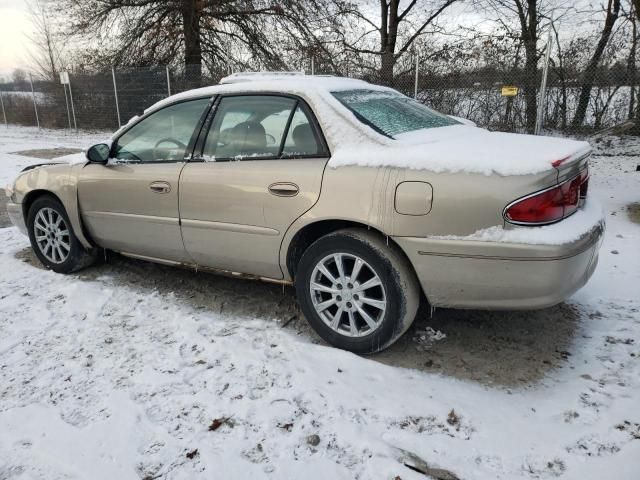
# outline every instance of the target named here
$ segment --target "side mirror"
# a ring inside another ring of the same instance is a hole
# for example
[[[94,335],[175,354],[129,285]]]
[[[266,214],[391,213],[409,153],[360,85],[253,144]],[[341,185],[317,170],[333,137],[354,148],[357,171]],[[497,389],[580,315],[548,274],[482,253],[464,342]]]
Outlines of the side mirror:
[[[93,146],[89,148],[86,155],[88,160],[93,163],[99,163],[104,164],[108,161],[110,150],[109,144],[102,143]]]

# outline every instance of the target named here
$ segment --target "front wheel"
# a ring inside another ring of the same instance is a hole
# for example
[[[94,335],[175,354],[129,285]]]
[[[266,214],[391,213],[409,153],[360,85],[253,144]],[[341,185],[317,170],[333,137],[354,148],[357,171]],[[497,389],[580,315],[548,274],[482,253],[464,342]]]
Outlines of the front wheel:
[[[44,266],[58,273],[70,273],[81,269],[95,262],[97,255],[97,250],[87,251],[81,244],[73,232],[69,219],[63,206],[56,198],[46,195],[38,198],[34,201],[29,210],[27,221],[29,236],[32,247],[36,255]]]
[[[324,236],[311,245],[305,252],[300,262],[295,280],[297,293],[302,310],[310,324],[323,339],[334,346],[360,354],[374,353],[385,349],[397,340],[409,327],[415,318],[419,303],[420,293],[418,281],[407,259],[372,232],[358,229],[345,229]]]

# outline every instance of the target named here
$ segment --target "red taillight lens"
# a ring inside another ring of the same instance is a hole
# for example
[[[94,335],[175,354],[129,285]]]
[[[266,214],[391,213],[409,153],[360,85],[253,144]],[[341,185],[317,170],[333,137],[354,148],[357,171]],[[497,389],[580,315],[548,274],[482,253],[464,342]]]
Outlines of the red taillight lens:
[[[572,214],[577,210],[580,198],[586,198],[588,183],[588,171],[584,170],[580,175],[553,188],[524,198],[506,207],[504,215],[506,220],[513,223],[530,224],[543,224],[552,223]]]

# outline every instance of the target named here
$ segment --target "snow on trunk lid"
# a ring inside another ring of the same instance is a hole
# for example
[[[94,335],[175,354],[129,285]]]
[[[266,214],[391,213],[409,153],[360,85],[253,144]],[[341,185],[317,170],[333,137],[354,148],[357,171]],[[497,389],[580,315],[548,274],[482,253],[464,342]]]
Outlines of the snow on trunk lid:
[[[483,129],[466,125],[444,127],[413,131],[397,135],[385,145],[375,144],[353,144],[341,145],[334,152],[329,164],[333,168],[348,165],[379,167],[384,166],[423,170],[436,172],[494,174],[505,176],[535,174],[554,169],[553,162],[563,158],[577,159],[589,154],[591,148],[589,143],[562,138],[527,135],[488,131]]]

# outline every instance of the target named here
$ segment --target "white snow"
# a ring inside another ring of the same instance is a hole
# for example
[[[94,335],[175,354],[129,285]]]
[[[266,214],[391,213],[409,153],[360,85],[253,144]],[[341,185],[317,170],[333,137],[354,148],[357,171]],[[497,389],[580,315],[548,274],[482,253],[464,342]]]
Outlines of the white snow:
[[[524,227],[499,225],[479,230],[468,236],[456,236],[452,235],[442,236],[434,236],[428,237],[435,240],[452,240],[475,241],[543,245],[560,245],[570,243],[579,239],[590,232],[600,224],[604,225],[604,212],[599,202],[595,198],[590,198],[585,202],[585,206],[569,217],[555,224],[537,227]]]
[[[103,143],[110,134],[102,132],[95,132],[63,130],[39,129],[35,127],[24,127],[10,126],[6,128],[0,125],[0,153],[3,157],[0,161],[0,188],[8,184],[12,184],[18,174],[24,167],[38,163],[46,163],[50,161],[81,161],[80,154],[74,154],[69,158],[48,160],[40,158],[35,158],[12,154],[19,151],[37,149],[49,149],[61,147],[86,149],[94,144]]]
[[[603,200],[608,226],[599,266],[589,284],[568,301],[579,319],[564,368],[549,371],[543,380],[524,387],[505,388],[394,367],[318,344],[305,335],[296,336],[272,320],[270,313],[246,319],[198,307],[179,294],[122,281],[123,277],[109,270],[97,277],[88,272],[63,277],[23,262],[30,243],[14,227],[0,230],[0,479],[197,479],[202,478],[425,479],[398,463],[396,447],[405,449],[466,479],[637,479],[640,465],[640,305],[638,290],[640,282],[640,226],[629,221],[625,209],[630,202],[638,202],[640,145],[635,145],[635,156],[593,156],[589,193]],[[5,182],[23,166],[40,161],[6,153],[22,149],[93,144],[89,135],[80,138],[15,128],[0,131],[0,180]],[[602,152],[629,152],[629,145],[602,148]],[[213,419],[230,418],[214,431],[208,431]],[[306,441],[310,434],[319,434],[320,442],[315,448]],[[446,421],[452,408],[461,417],[457,424]],[[444,343],[457,333],[451,329],[437,340]],[[514,360],[527,361],[515,345]]]
[[[554,161],[569,157],[569,161],[589,153],[591,149],[588,143],[554,137],[545,137],[497,132],[493,132],[467,125],[455,125],[444,127],[418,130],[397,135],[395,142],[391,144],[370,146],[366,145],[347,145],[335,151],[329,163],[333,168],[352,165],[375,167],[387,166],[432,171],[437,173],[446,172],[457,172],[508,175],[520,175],[540,173],[551,169]]]

